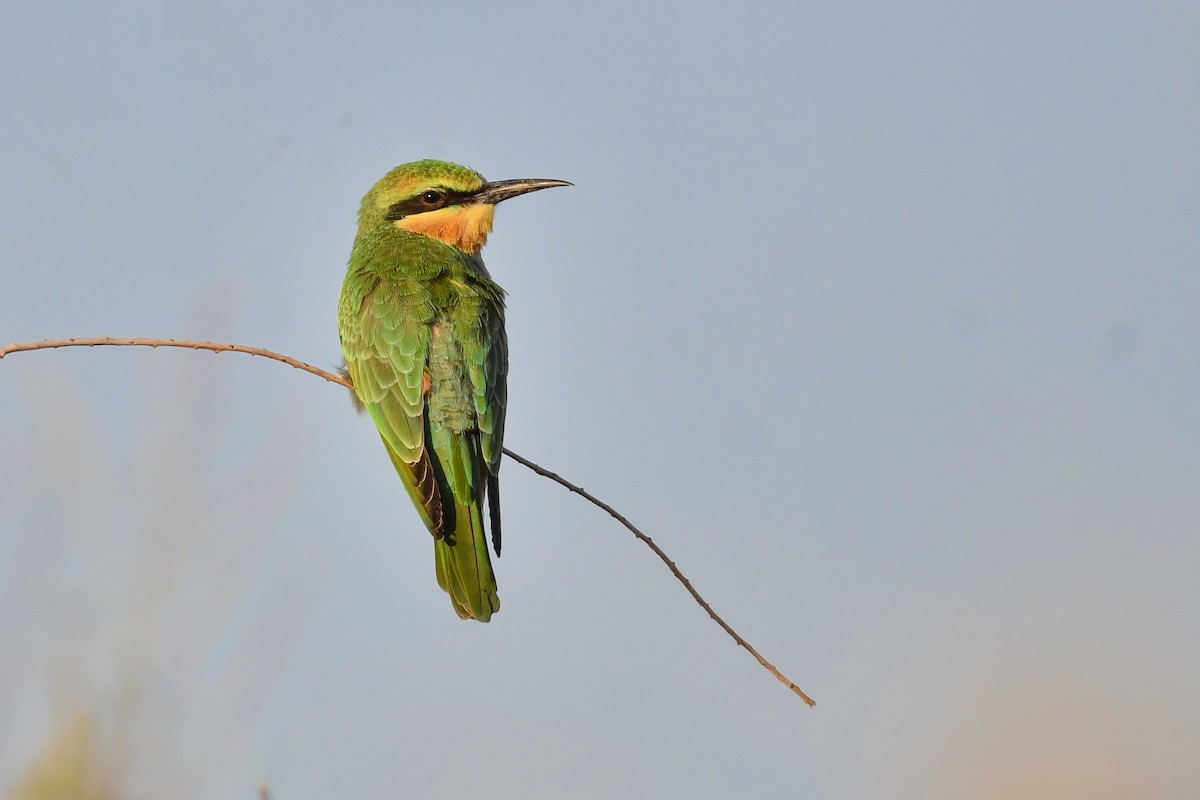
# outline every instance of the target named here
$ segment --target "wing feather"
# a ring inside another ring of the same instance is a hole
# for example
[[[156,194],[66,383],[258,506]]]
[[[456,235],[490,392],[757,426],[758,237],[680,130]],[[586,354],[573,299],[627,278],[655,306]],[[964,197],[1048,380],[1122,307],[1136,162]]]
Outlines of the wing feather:
[[[347,368],[357,394],[375,423],[392,461],[428,528],[438,538],[443,534],[444,520],[441,493],[426,445],[425,392],[431,310],[419,295],[401,283],[378,279],[365,291],[356,291],[357,287],[347,287],[343,295],[339,326]]]

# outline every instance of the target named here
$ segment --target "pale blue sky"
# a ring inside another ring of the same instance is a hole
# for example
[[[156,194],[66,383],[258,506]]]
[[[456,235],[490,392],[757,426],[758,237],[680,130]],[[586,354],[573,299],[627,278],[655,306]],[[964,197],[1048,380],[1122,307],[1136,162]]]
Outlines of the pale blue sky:
[[[0,341],[119,334],[206,339],[266,346],[327,367],[337,362],[336,304],[360,196],[394,164],[429,156],[464,162],[493,179],[555,176],[577,185],[506,203],[484,257],[510,296],[510,446],[612,501],[669,551],[721,614],[819,701],[809,711],[722,634],[642,546],[600,512],[511,462],[504,468],[505,556],[497,564],[504,610],[489,626],[459,623],[434,579],[430,544],[371,428],[338,389],[284,367],[235,355],[117,350],[22,353],[0,362],[0,789],[12,786],[65,719],[87,715],[129,798],[240,798],[269,782],[277,800],[338,797],[641,798],[646,797],[981,798],[1190,795],[1200,778],[1200,588],[1200,11],[1194,3],[946,3],[334,4],[218,3],[23,4],[5,10],[0,28]]]

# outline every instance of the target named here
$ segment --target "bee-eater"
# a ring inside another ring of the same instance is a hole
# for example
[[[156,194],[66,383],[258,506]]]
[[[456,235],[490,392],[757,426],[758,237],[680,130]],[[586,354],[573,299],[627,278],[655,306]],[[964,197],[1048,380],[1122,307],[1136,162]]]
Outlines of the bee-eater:
[[[346,365],[356,394],[373,419],[389,455],[423,521],[435,539],[436,578],[460,617],[488,622],[500,605],[482,520],[482,507],[487,497],[493,545],[498,556],[501,543],[498,478],[505,421],[508,363],[504,316],[504,291],[492,280],[479,254],[492,227],[495,203],[543,188],[572,185],[564,180],[531,179],[488,182],[476,171],[453,163],[425,160],[397,166],[381,179],[361,201],[358,229],[339,303],[339,332]]]

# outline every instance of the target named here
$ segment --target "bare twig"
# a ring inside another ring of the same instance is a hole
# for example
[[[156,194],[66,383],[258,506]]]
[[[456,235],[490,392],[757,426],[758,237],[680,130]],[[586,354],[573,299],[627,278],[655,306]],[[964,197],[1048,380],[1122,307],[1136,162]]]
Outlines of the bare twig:
[[[504,447],[504,454],[538,474],[551,480],[582,497],[606,512],[648,546],[670,570],[676,578],[715,622],[731,636],[737,644],[744,648],[766,669],[808,704],[814,706],[815,702],[765,658],[722,619],[702,597],[687,578],[661,548],[648,536],[642,532],[625,517],[611,506],[573,483]]]
[[[97,337],[93,338],[77,338],[12,344],[0,349],[0,359],[17,352],[68,347],[119,346],[174,347],[215,352],[235,352],[272,359],[317,376],[352,390],[353,386],[348,377],[324,370],[293,358],[261,348],[249,347],[243,345],[166,339]],[[538,474],[555,482],[604,510],[652,550],[709,616],[739,645],[747,650],[761,665],[809,705],[813,707],[816,703],[726,623],[699,594],[688,579],[662,549],[611,506],[573,483],[504,447],[503,453]]]
[[[75,338],[11,344],[0,349],[0,360],[12,353],[35,350],[71,347],[120,346],[171,347],[216,352],[237,352],[272,359],[342,385],[349,389],[353,388],[349,380],[293,358],[261,348],[250,347],[245,345],[165,339],[96,337],[92,338]]]

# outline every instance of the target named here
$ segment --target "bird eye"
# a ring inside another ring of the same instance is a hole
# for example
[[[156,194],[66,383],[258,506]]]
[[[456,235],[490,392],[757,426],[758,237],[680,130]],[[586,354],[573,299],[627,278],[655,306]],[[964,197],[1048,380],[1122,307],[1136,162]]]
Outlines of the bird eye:
[[[440,202],[443,197],[442,193],[434,190],[427,190],[421,195],[421,199],[427,204],[431,205]]]

